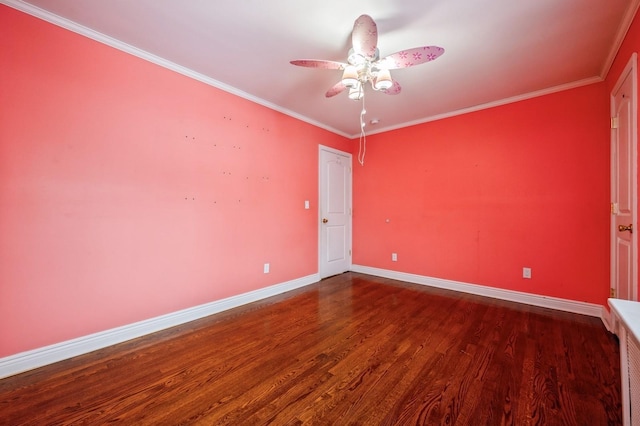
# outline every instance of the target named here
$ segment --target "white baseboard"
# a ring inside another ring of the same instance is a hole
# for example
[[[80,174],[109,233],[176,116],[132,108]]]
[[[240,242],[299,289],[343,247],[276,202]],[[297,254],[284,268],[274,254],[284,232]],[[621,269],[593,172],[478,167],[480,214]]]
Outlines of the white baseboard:
[[[6,357],[0,359],[0,379],[100,349],[195,320],[318,282],[320,278],[317,273],[305,277],[198,306],[97,333]],[[613,327],[608,310],[600,305],[478,285],[358,265],[352,265],[351,271],[355,272],[412,283],[467,293],[509,301],[601,318],[604,325],[611,332]]]
[[[617,333],[615,318],[605,306],[602,310],[602,312],[601,319],[604,325],[607,330],[608,331],[614,334],[618,334]]]
[[[437,278],[358,265],[352,265],[351,271],[407,282],[467,293],[509,301],[574,313],[601,318],[605,326],[609,331],[608,311],[603,306],[595,304],[539,295],[472,284]]]
[[[220,300],[134,323],[55,344],[5,357],[0,359],[0,379],[100,349],[129,340],[205,317],[214,314],[273,296],[320,281],[318,273],[308,276]]]

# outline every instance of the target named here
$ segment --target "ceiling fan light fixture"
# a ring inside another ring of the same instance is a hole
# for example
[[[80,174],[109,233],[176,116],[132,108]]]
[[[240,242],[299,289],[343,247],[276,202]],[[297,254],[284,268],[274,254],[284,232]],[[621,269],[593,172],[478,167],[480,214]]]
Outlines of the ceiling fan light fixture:
[[[348,53],[347,62],[352,65],[357,65],[365,63],[367,60],[365,56],[361,53],[357,52],[352,48],[351,48]]]
[[[358,81],[358,75],[357,68],[352,65],[347,65],[344,70],[342,80],[343,85],[348,88],[353,88],[357,86],[359,82]]]
[[[392,87],[393,83],[391,78],[390,71],[386,69],[381,69],[377,74],[373,82],[373,88],[376,90],[386,90]]]
[[[366,151],[365,114],[365,87],[367,83],[371,84],[372,89],[388,95],[397,95],[402,91],[399,83],[391,79],[390,69],[406,68],[434,60],[444,53],[444,49],[437,46],[422,46],[396,52],[381,59],[379,50],[377,46],[378,36],[377,24],[369,15],[362,15],[355,20],[351,36],[352,47],[348,50],[347,63],[325,60],[310,60],[306,59],[291,61],[292,65],[314,68],[343,71],[342,78],[325,93],[325,97],[330,98],[344,91],[348,92],[349,99],[362,102],[362,109],[360,115],[360,133],[358,157],[358,162],[363,166]],[[370,124],[374,125],[378,123],[379,119],[371,119]]]
[[[363,89],[362,85],[358,84],[354,87],[350,88],[348,96],[350,100],[361,100],[363,96]]]

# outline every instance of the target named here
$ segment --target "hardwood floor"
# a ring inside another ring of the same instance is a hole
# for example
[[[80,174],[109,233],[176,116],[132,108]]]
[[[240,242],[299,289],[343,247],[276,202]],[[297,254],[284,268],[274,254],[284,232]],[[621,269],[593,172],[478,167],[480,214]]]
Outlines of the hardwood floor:
[[[607,332],[599,319],[484,298],[353,273],[347,273],[295,291],[0,381],[0,424],[102,424],[115,421],[122,424],[337,425],[355,424],[392,425],[491,425],[513,424],[612,425],[621,423],[621,406],[618,345],[615,337]]]

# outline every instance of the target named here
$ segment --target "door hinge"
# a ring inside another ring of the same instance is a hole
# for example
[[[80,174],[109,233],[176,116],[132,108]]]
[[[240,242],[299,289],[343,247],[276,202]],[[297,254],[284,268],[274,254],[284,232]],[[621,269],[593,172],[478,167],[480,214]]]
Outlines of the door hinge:
[[[352,254],[351,248],[349,251],[349,256],[353,255]]]
[[[612,203],[614,202],[610,203],[610,211],[612,215],[615,215],[619,213],[618,207],[618,203]]]
[[[612,117],[611,120],[611,129],[617,129],[619,124],[618,124],[619,122],[618,117]]]
[[[614,288],[610,288],[610,296],[611,298],[615,298],[616,296],[616,290]]]

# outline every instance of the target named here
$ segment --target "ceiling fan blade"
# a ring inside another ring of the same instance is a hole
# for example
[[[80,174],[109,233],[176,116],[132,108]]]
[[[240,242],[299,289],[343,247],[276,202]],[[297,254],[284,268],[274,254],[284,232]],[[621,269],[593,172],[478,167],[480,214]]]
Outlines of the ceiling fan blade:
[[[332,97],[342,92],[346,89],[346,86],[340,81],[327,91],[325,95],[327,98]]]
[[[444,49],[437,46],[423,46],[397,52],[388,56],[387,56],[376,63],[383,68],[392,69],[406,68],[428,62],[436,59],[444,53]]]
[[[383,93],[390,95],[395,95],[400,93],[401,91],[401,87],[399,83],[395,80],[393,80],[393,84],[389,89],[383,90]]]
[[[340,62],[325,60],[308,60],[293,60],[289,62],[292,64],[298,66],[313,68],[326,69],[331,69],[342,70],[348,65]]]
[[[378,38],[377,25],[369,15],[361,15],[354,23],[352,34],[352,43],[353,49],[356,54],[360,54],[371,59],[376,57],[377,40]]]

